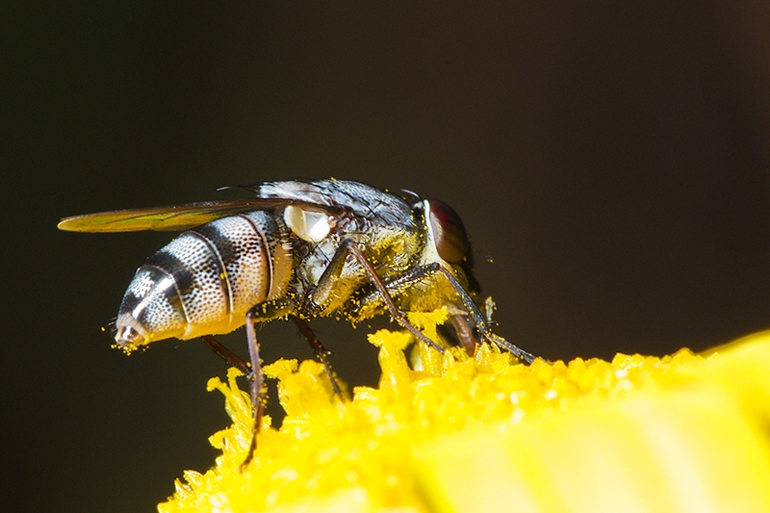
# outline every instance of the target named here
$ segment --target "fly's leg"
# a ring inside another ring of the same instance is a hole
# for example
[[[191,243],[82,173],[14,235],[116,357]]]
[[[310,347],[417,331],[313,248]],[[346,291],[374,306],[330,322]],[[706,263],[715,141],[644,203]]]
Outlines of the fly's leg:
[[[296,303],[291,297],[263,302],[255,306],[246,314],[246,328],[250,362],[245,361],[220,343],[212,336],[208,335],[201,337],[206,344],[229,365],[235,367],[249,377],[249,391],[252,408],[254,424],[251,441],[246,460],[242,464],[242,469],[252,460],[257,446],[257,439],[267,399],[264,377],[259,351],[259,345],[256,333],[256,323],[283,317],[290,317],[298,327],[313,349],[318,360],[323,364],[336,395],[342,398],[342,391],[334,377],[332,369],[327,357],[327,351],[305,321],[294,315],[297,309]]]
[[[307,323],[295,315],[290,315],[291,319],[294,323],[313,349],[315,356],[323,365],[327,375],[332,383],[332,387],[336,396],[342,399],[342,390],[334,377],[334,373],[327,357],[329,353],[315,334],[310,328]]]
[[[201,337],[206,344],[230,366],[236,368],[246,376],[251,375],[251,367],[249,363],[241,358],[221,344],[212,335],[206,335]]]
[[[247,457],[241,466],[242,470],[252,460],[256,447],[256,439],[261,425],[261,421],[266,403],[266,390],[258,348],[258,343],[254,326],[254,319],[247,315],[246,329],[250,356],[252,364],[248,363],[225,347],[210,335],[201,337],[207,345],[229,365],[236,368],[249,378],[249,388],[254,424],[250,445]]]
[[[262,364],[259,354],[259,345],[256,332],[256,323],[294,315],[297,309],[297,305],[293,298],[281,298],[260,303],[251,308],[247,313],[245,326],[246,330],[249,355],[252,370],[249,376],[249,389],[254,422],[251,441],[247,456],[240,468],[245,468],[253,458],[257,445],[257,436],[259,432],[263,415],[267,400],[267,390],[262,369]]]
[[[207,335],[202,338],[207,345],[229,365],[235,367],[249,377],[249,391],[254,423],[250,445],[247,456],[240,468],[244,468],[253,458],[257,445],[257,439],[267,399],[267,394],[256,332],[256,323],[267,321],[282,317],[292,316],[298,307],[292,298],[284,298],[282,299],[265,301],[254,306],[246,315],[246,329],[250,363],[244,360],[228,349],[211,336]]]
[[[257,321],[254,308],[246,314],[246,326],[249,354],[251,361],[252,372],[249,381],[250,386],[249,390],[252,405],[253,423],[252,435],[247,457],[241,465],[241,469],[245,468],[253,458],[257,445],[257,436],[260,429],[264,410],[267,400],[267,390],[264,382],[264,378],[256,333],[255,324]]]
[[[251,309],[255,311],[256,318],[256,322],[264,322],[278,318],[288,316],[296,310],[296,303],[291,299],[284,298],[284,299],[266,301],[257,305]],[[227,365],[234,367],[241,371],[245,376],[250,376],[252,371],[250,363],[246,361],[231,351],[219,342],[211,335],[206,335],[201,337],[204,342],[219,356],[225,361]]]
[[[442,273],[450,283],[457,293],[466,309],[476,325],[481,337],[508,351],[521,360],[530,365],[536,358],[534,355],[518,347],[493,333],[491,328],[485,317],[478,306],[452,273],[446,268],[437,263],[434,263],[424,267],[426,275],[435,272]]]
[[[327,357],[328,352],[307,323],[296,315],[297,305],[293,299],[289,298],[281,299],[268,301],[256,306],[252,310],[257,316],[256,321],[263,321],[281,317],[288,317],[293,321],[314,351],[316,357],[323,365],[332,385],[334,392],[338,397],[342,398],[342,390],[334,377],[332,369]]]
[[[402,290],[410,285],[428,278],[438,273],[445,277],[458,295],[471,320],[476,327],[481,337],[509,352],[525,363],[531,363],[536,359],[534,355],[518,347],[493,333],[490,324],[485,316],[469,294],[456,278],[451,271],[438,263],[432,263],[427,265],[410,270],[387,284],[388,288],[394,290]],[[460,316],[455,319],[451,319],[453,324],[458,331],[458,336],[467,352],[471,340],[476,340],[465,318]]]
[[[250,364],[225,347],[210,335],[202,336],[205,343],[230,366],[237,368],[245,375],[249,377],[250,389],[250,399],[254,420],[254,425],[248,454],[246,459],[241,466],[242,469],[252,460],[256,445],[256,437],[260,426],[266,399],[266,392],[258,350],[250,353],[252,362],[257,362],[255,366]],[[253,345],[258,348],[253,321],[247,320],[247,336],[250,348],[254,339]],[[253,373],[252,368],[256,369]]]
[[[401,326],[409,331],[420,340],[442,353],[445,352],[443,348],[425,335],[408,321],[404,313],[399,310],[382,279],[378,276],[374,268],[354,241],[350,239],[345,239],[341,243],[321,277],[316,288],[307,295],[303,308],[311,312],[318,309],[334,292],[334,286],[341,274],[348,254],[352,254],[367,273],[370,280],[379,293],[393,319]]]

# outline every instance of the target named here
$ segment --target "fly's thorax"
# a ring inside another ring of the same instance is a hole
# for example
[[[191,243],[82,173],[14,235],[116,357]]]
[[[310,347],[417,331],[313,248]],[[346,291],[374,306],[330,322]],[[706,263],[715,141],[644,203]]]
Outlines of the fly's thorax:
[[[381,227],[367,236],[365,243],[365,254],[383,276],[387,280],[401,274],[417,265],[423,250],[425,239],[418,230],[407,230],[400,227]]]
[[[244,324],[246,312],[260,302],[281,297],[286,293],[292,272],[292,254],[283,223],[269,212],[257,211],[223,218],[185,232],[151,257],[139,268],[124,297],[118,316],[116,341],[120,347],[129,350],[153,341],[171,338],[190,339],[206,334],[226,333]]]

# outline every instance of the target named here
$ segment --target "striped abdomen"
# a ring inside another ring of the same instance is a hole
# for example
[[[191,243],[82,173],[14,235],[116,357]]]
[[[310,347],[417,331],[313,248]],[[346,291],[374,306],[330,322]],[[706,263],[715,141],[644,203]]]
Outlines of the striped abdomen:
[[[282,297],[285,293],[292,274],[292,254],[283,220],[261,210],[249,213],[223,218],[185,232],[151,257],[137,271],[124,296],[118,315],[116,341],[122,348],[130,350],[153,341],[174,337],[185,340],[208,334],[227,333],[243,325],[247,311],[256,304],[266,300]]]

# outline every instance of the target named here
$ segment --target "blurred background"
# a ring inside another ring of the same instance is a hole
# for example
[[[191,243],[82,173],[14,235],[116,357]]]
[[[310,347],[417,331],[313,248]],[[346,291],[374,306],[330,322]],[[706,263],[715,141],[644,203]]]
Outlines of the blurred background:
[[[129,357],[110,347],[111,339],[100,329],[112,319],[137,265],[171,239],[171,234],[75,234],[56,231],[58,218],[82,213],[237,197],[235,191],[215,192],[219,186],[298,177],[337,177],[393,189],[407,188],[450,203],[463,218],[477,253],[477,279],[497,303],[498,334],[548,359],[610,358],[617,352],[665,355],[685,346],[699,351],[770,326],[770,4],[757,0],[670,2],[656,0],[637,5],[590,1],[564,7],[548,2],[422,2],[306,2],[287,6],[264,2],[89,2],[66,6],[52,1],[11,3],[2,7],[0,182],[3,196],[3,389],[4,511],[150,511],[173,492],[173,481],[186,469],[207,470],[216,455],[206,437],[228,424],[219,394],[204,391],[209,377],[225,375],[225,366],[198,341],[160,343]],[[333,355],[335,369],[351,386],[378,383],[376,352],[366,341],[367,328],[324,320],[312,324]],[[265,359],[312,356],[292,325],[277,321],[260,332]],[[241,330],[223,340],[245,356],[245,338]]]

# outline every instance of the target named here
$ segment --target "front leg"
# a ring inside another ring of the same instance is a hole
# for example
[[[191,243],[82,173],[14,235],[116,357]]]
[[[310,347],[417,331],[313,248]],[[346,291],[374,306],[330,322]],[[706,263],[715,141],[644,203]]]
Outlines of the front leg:
[[[290,317],[312,348],[317,358],[322,364],[331,383],[334,392],[340,399],[344,399],[341,388],[336,379],[327,356],[329,352],[322,344],[310,327],[307,322],[294,315]]]
[[[351,239],[344,239],[333,256],[329,264],[320,278],[316,287],[308,292],[302,306],[303,313],[311,317],[328,308],[328,304],[334,300],[342,298],[345,284],[340,280],[348,255],[352,255],[364,269],[370,281],[377,290],[381,298],[385,303],[393,319],[401,326],[409,331],[420,340],[442,353],[444,349],[425,335],[408,321],[404,313],[399,310],[386,286],[372,265],[355,242]]]
[[[457,294],[468,315],[482,338],[511,353],[519,359],[529,364],[537,358],[529,352],[525,351],[492,332],[491,326],[486,317],[470,295],[450,270],[438,263],[432,263],[414,268],[390,281],[383,286],[395,293],[406,293],[406,290],[421,282],[432,278],[437,274],[444,276]],[[458,332],[458,336],[466,350],[470,352],[471,347],[476,343],[465,318],[455,316],[451,320]],[[361,299],[361,305],[367,305],[379,300],[376,294],[371,294]]]

